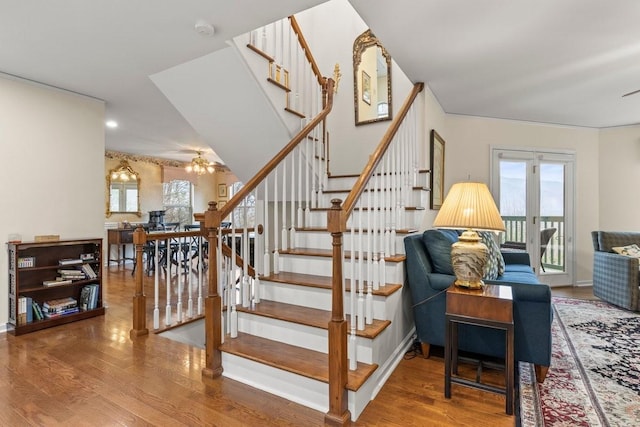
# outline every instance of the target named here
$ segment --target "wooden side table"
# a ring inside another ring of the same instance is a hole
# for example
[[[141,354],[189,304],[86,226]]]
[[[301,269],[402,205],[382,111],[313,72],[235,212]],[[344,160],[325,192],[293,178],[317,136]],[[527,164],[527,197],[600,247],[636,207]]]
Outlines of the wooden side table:
[[[451,382],[483,390],[506,395],[506,413],[512,416],[514,403],[514,340],[513,305],[511,287],[499,285],[485,285],[483,289],[473,290],[452,286],[447,291],[446,310],[445,363],[445,398],[451,398]],[[506,340],[505,369],[505,388],[497,387],[452,375],[452,371],[457,375],[458,345],[458,324],[465,324],[505,330]]]

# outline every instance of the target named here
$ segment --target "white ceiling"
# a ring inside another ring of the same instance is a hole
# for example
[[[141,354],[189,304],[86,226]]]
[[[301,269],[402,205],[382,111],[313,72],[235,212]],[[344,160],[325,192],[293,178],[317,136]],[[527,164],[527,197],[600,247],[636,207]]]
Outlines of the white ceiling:
[[[640,123],[640,94],[622,98],[623,94],[640,89],[640,2],[633,0],[413,0],[376,1],[368,0],[349,0],[410,79],[427,83],[447,113],[461,114],[599,128]]]
[[[446,112],[589,127],[605,127],[640,123],[640,94],[622,98],[622,94],[640,89],[640,2],[633,0],[473,0],[350,0],[412,82],[427,82]],[[183,150],[208,147],[152,82],[149,76],[225,47],[225,41],[256,27],[320,3],[325,0],[180,0],[67,0],[63,2],[38,0],[0,0],[0,72],[10,74],[106,100],[107,115],[120,123],[118,130],[107,129],[106,149],[183,160],[194,157]],[[193,29],[197,19],[207,19],[217,28],[214,37],[203,37]],[[209,160],[219,160],[210,153]]]

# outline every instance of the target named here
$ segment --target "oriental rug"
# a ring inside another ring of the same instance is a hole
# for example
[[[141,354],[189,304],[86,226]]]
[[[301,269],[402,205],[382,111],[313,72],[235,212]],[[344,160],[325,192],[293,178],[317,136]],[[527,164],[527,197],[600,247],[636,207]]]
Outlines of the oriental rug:
[[[640,426],[640,315],[616,307],[604,302],[553,297],[554,319],[552,326],[552,362],[544,384],[537,384],[532,364],[519,363],[520,422],[523,427],[606,426]]]

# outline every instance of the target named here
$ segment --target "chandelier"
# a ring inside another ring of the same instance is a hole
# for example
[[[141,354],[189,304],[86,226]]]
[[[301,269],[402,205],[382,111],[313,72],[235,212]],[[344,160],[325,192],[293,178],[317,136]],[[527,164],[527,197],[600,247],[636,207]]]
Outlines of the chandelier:
[[[133,181],[137,180],[137,176],[138,174],[134,171],[126,160],[121,160],[121,161],[117,168],[111,171],[111,180],[128,181]]]
[[[206,173],[211,173],[215,172],[214,165],[205,159],[201,155],[202,153],[198,151],[196,157],[192,159],[191,163],[186,166],[186,171],[190,173],[193,172],[198,175],[202,175]]]

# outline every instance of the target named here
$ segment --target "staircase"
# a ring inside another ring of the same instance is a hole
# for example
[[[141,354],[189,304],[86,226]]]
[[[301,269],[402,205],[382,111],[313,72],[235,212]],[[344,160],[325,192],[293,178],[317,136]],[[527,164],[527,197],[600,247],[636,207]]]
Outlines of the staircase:
[[[252,46],[260,31],[247,35],[248,46],[238,39],[233,42],[251,68],[269,69],[269,78],[255,77],[273,103],[280,123],[293,137],[221,210],[212,205],[206,213],[197,215],[210,246],[208,295],[204,303],[206,318],[206,365],[202,375],[215,377],[220,374],[327,413],[326,422],[343,425],[348,417],[355,420],[377,393],[412,343],[415,330],[408,291],[404,287],[404,259],[402,238],[418,229],[427,201],[427,172],[417,170],[416,114],[411,108],[423,85],[416,85],[362,172],[351,176],[329,176],[327,132],[323,123],[332,106],[333,82],[319,75],[306,46],[298,56],[310,59],[302,72],[295,72],[283,61]],[[255,270],[259,274],[250,275],[234,248],[223,250],[221,220],[232,217],[232,234],[240,237],[243,249],[248,247],[247,226],[255,231]],[[134,304],[134,326],[132,337],[146,334],[144,294],[140,272]],[[167,94],[184,114],[190,110],[187,97]],[[310,85],[298,93],[288,79],[301,74]],[[256,206],[255,217],[249,223],[243,206]],[[274,23],[268,32],[284,34],[282,23]],[[206,133],[206,122],[198,129],[198,119],[189,120],[200,133]],[[282,42],[281,56],[294,41]],[[154,237],[138,236],[137,246]],[[245,213],[243,225],[235,223]],[[286,69],[289,78],[282,78]]]
[[[260,303],[247,307],[238,306],[238,338],[226,339],[221,347],[222,355],[223,375],[323,412],[328,410],[329,361],[327,356],[328,342],[327,330],[331,315],[331,241],[326,226],[327,208],[316,208],[311,211],[313,226],[297,229],[295,248],[279,251],[279,272],[260,277]],[[373,292],[373,322],[357,332],[357,368],[348,372],[348,406],[354,420],[377,393],[411,344],[414,330],[408,294],[404,288],[404,255],[398,251],[395,255],[386,258],[386,283]],[[356,177],[330,177],[327,195],[344,199],[355,182]],[[397,231],[395,246],[401,249],[404,236],[416,230],[411,228]],[[345,290],[349,293],[353,284],[346,266]],[[415,188],[416,198],[424,200],[426,192],[421,188]],[[349,301],[344,302],[348,321],[352,319]],[[347,238],[345,253],[349,253],[351,249]]]

